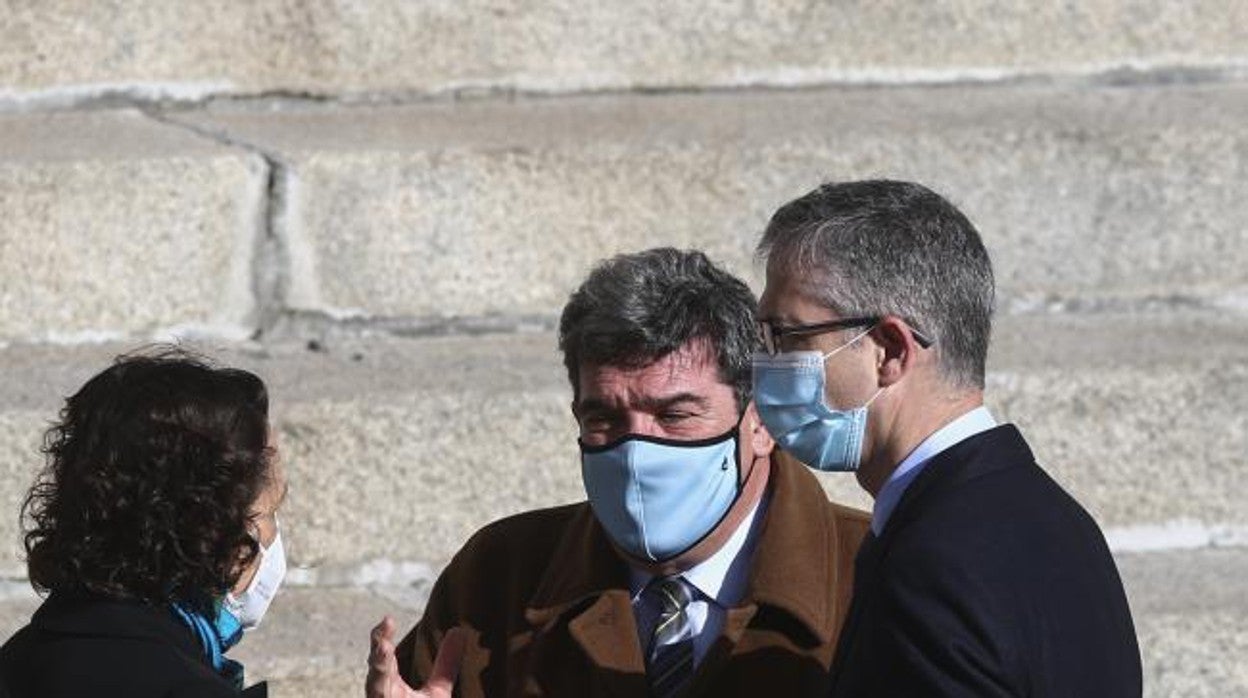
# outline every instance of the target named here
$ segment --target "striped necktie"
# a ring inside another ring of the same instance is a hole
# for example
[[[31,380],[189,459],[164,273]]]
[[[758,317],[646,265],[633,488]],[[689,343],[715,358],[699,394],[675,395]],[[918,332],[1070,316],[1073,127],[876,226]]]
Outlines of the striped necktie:
[[[692,600],[692,593],[678,575],[655,580],[647,590],[658,602],[661,610],[656,627],[652,634],[648,651],[648,668],[647,673],[652,698],[669,698],[681,694],[693,673],[693,637],[686,637],[688,623],[687,606]]]

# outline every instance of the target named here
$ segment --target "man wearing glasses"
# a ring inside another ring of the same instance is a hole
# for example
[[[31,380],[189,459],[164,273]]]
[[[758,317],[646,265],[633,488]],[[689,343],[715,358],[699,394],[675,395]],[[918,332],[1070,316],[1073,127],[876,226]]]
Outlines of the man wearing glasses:
[[[754,361],[754,396],[760,416],[780,448],[820,471],[855,471],[859,484],[875,498],[871,529],[857,557],[853,602],[839,641],[833,671],[832,696],[1139,696],[1142,690],[1139,651],[1121,582],[1100,530],[1080,505],[1043,472],[1015,426],[998,424],[983,404],[984,370],[995,294],[990,260],[974,227],[955,207],[923,186],[894,180],[827,184],[781,208],[772,218],[758,247],[767,264],[767,283],[759,306],[764,350]]]

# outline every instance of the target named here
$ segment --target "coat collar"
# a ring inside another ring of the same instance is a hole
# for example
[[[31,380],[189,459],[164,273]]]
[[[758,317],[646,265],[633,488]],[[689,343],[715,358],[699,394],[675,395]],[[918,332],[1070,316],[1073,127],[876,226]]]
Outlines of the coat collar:
[[[836,633],[838,620],[834,591],[850,580],[838,580],[838,570],[849,565],[842,565],[835,559],[840,550],[827,496],[818,481],[806,466],[784,454],[773,456],[771,479],[772,499],[764,521],[744,600],[780,611],[792,617],[820,644],[829,643]]]
[[[72,635],[123,638],[154,642],[174,647],[182,653],[199,659],[208,667],[208,661],[191,632],[176,618],[168,607],[132,600],[53,592],[32,616],[31,625],[50,632]]]
[[[761,530],[742,606],[758,605],[788,614],[818,642],[828,643],[835,633],[837,618],[832,590],[849,580],[837,580],[837,564],[812,564],[812,550],[822,555],[837,555],[839,549],[832,526],[828,500],[817,480],[799,463],[782,455],[771,460],[770,501]],[[586,502],[575,512],[556,547],[552,560],[526,610],[526,619],[535,626],[545,626],[575,607],[582,609],[570,623],[575,634],[578,627],[588,634],[590,621],[578,617],[588,613],[602,627],[624,624],[636,635],[630,605],[628,566],[615,552]],[[787,629],[793,624],[779,624]]]
[[[1013,424],[1004,424],[972,436],[939,453],[903,494],[881,535],[881,539],[891,538],[890,533],[898,530],[922,511],[924,506],[945,491],[966,482],[1000,470],[1034,463],[1034,456],[1021,434]]]
[[[169,607],[127,599],[116,599],[93,595],[53,592],[31,617],[31,627],[57,634],[138,640],[168,646],[202,664],[207,675],[219,676],[193,634],[173,613]],[[263,698],[268,695],[266,682],[261,682],[241,691],[241,698]]]

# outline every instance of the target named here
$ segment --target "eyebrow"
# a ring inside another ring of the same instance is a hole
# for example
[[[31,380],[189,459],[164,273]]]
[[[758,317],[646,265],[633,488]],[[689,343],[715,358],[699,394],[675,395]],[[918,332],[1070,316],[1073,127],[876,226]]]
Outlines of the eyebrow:
[[[636,407],[656,411],[682,403],[689,402],[702,409],[709,409],[709,401],[703,396],[688,392],[683,392],[667,396],[651,397],[644,397],[637,400]],[[597,398],[589,398],[582,401],[579,406],[579,410],[584,413],[597,411],[608,412],[618,412],[617,408]]]

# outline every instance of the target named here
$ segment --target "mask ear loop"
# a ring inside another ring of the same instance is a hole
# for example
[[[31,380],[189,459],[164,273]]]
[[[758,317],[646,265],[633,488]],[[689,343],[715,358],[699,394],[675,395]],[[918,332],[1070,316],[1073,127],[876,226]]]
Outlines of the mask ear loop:
[[[879,388],[873,395],[862,407],[864,409],[868,408],[887,388],[887,386],[883,386]]]
[[[870,333],[877,325],[872,325],[856,335],[850,340],[828,353],[823,355],[823,361],[827,362],[827,359],[848,347],[852,345],[860,339]],[[861,409],[866,409],[885,391],[887,386],[883,386],[878,389],[866,403],[862,405]]]
[[[845,343],[833,350],[827,353],[822,355],[823,361],[827,362],[827,359],[852,345],[860,339],[870,333],[875,327],[874,325],[864,330]]]
[[[281,536],[281,530],[280,521],[275,511],[272,515],[274,523],[274,539],[267,547],[263,542],[261,532],[258,526],[254,521],[249,522],[248,529],[248,534],[257,544],[260,555],[262,556],[270,550]]]

